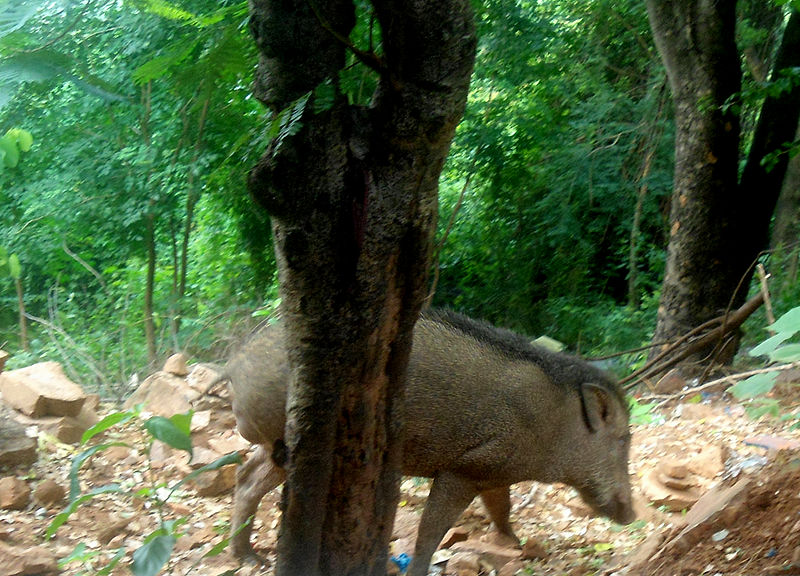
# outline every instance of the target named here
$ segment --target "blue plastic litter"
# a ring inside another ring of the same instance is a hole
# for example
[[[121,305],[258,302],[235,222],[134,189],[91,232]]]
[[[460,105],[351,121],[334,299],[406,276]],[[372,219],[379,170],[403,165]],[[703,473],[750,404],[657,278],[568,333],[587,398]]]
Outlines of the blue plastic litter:
[[[400,555],[391,557],[391,561],[395,563],[399,568],[401,573],[405,573],[411,560],[411,557],[405,553],[398,554]]]
[[[778,550],[775,548],[771,548],[765,555],[766,558],[771,558],[777,555],[778,554]]]

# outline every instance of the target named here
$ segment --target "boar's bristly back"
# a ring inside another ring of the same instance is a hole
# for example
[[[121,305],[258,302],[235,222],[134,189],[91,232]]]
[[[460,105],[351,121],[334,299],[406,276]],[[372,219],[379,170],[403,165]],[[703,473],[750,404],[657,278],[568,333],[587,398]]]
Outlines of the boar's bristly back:
[[[509,330],[496,327],[484,321],[476,320],[450,310],[442,309],[429,309],[422,314],[422,318],[440,325],[448,329],[459,332],[474,339],[511,359],[531,362],[537,365],[550,379],[554,384],[569,388],[580,395],[582,384],[591,383],[604,387],[616,396],[622,406],[628,407],[623,391],[616,382],[601,370],[593,366],[584,360],[568,354],[554,352],[533,344],[526,338]]]

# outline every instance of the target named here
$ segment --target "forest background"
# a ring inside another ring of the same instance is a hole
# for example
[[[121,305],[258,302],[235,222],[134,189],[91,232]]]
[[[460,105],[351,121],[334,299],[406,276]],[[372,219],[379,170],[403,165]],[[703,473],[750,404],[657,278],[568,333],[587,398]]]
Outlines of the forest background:
[[[246,2],[12,0],[0,7],[0,142],[0,347],[12,353],[11,368],[46,359],[60,361],[72,379],[111,398],[126,396],[134,382],[176,349],[202,360],[218,360],[259,321],[278,307],[277,280],[268,216],[248,197],[246,178],[270,140],[279,141],[298,130],[303,101],[273,116],[250,95],[257,54],[248,30]],[[646,345],[653,335],[666,254],[673,175],[674,117],[667,77],[652,38],[644,2],[636,0],[484,2],[474,4],[480,44],[468,104],[441,179],[439,230],[431,279],[434,305],[449,307],[532,336],[546,335],[589,357]],[[763,98],[781,85],[766,78],[785,20],[785,6],[751,0],[738,3],[737,42],[742,56],[743,86],[734,105],[741,107],[743,158],[749,145]],[[772,228],[771,251],[764,254],[776,316],[800,301],[797,267],[799,165],[791,162]],[[339,81],[352,103],[367,104],[376,83],[376,74],[353,54]],[[363,46],[380,43],[367,4],[358,4],[361,13],[353,37]],[[745,343],[763,340],[765,321],[762,310],[748,322]],[[646,351],[619,359],[620,372],[644,361]],[[314,99],[324,101],[324,85]]]

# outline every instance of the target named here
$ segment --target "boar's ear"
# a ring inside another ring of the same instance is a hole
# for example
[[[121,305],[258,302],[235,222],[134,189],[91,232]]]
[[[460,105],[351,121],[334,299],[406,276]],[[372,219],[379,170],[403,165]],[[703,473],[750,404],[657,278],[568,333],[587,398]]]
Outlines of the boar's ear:
[[[591,432],[596,432],[604,426],[609,424],[611,420],[613,407],[613,400],[608,390],[601,386],[591,383],[582,383],[580,391],[584,421]]]

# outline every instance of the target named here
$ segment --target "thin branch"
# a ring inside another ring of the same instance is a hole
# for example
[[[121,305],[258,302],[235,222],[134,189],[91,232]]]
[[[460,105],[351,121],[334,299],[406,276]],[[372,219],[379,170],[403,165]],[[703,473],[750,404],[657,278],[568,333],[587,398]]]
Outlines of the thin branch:
[[[736,382],[750,377],[755,375],[773,372],[777,372],[800,368],[800,361],[796,361],[790,363],[784,364],[732,374],[710,381],[701,385],[683,390],[673,394],[665,395],[647,395],[642,397],[639,401],[656,400],[661,400],[666,401],[676,399],[708,389],[729,382]]]
[[[338,32],[324,19],[317,6],[313,0],[307,0],[308,3],[321,27],[354,54],[358,60],[368,67],[381,74],[387,71],[386,63],[373,51],[364,51],[355,46],[349,39]]]
[[[72,258],[96,278],[106,293],[108,294],[107,286],[103,278],[100,273],[78,255],[70,250],[66,243],[66,239],[62,239],[62,248],[65,253]]]

